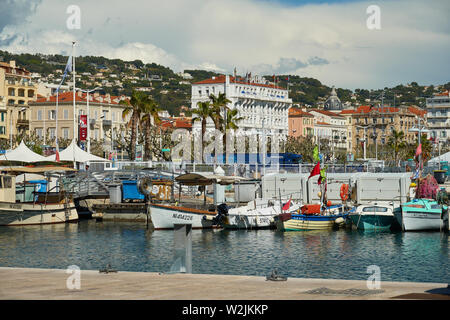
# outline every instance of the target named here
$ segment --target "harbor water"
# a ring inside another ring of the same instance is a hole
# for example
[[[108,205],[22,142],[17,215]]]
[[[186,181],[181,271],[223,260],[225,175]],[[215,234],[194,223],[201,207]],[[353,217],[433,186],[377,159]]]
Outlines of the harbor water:
[[[192,230],[192,265],[193,273],[267,276],[275,267],[279,274],[289,277],[366,280],[374,271],[368,272],[368,266],[379,266],[381,281],[401,281],[450,283],[449,258],[450,250],[448,233],[438,232],[364,232],[353,230],[293,232],[282,232],[274,230]],[[169,230],[153,231],[146,228],[145,224],[137,223],[98,222],[94,220],[82,220],[78,223],[0,228],[0,267],[56,268],[64,269],[75,264],[83,270],[99,270],[110,264],[112,268],[121,271],[154,272],[168,272],[174,260],[174,233]]]

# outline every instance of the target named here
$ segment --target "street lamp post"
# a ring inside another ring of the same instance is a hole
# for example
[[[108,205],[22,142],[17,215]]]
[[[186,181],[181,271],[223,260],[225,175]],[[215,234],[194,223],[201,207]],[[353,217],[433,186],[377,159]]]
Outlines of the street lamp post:
[[[102,89],[101,87],[97,87],[95,88],[90,90],[86,90],[78,89],[76,90],[83,92],[87,94],[87,152],[90,153],[90,113],[89,102],[90,98],[89,94],[94,91]]]

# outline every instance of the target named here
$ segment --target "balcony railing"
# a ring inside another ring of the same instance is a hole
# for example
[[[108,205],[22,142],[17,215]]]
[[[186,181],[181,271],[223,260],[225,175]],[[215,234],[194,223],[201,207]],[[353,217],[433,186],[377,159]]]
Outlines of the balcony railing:
[[[22,119],[18,119],[17,122],[17,126],[20,127],[28,127],[29,125],[29,120]]]

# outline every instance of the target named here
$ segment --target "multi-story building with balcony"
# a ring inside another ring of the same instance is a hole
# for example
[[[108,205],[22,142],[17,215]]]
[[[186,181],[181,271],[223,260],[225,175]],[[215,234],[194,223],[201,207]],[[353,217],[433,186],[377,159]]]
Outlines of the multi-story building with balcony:
[[[87,93],[77,92],[75,96],[75,130],[74,129],[74,115],[73,92],[66,92],[59,95],[58,102],[58,109],[56,112],[56,96],[41,98],[30,104],[31,112],[31,117],[30,130],[35,132],[38,137],[45,138],[47,144],[55,145],[54,139],[57,133],[59,139],[73,139],[73,132],[75,131],[75,138],[78,139],[78,127],[80,115],[87,115]],[[123,119],[122,114],[125,106],[118,103],[126,97],[105,95],[101,95],[97,93],[89,94],[89,136],[91,140],[99,140],[104,139],[105,150],[116,150],[114,142],[121,138],[123,134],[122,130],[129,120],[130,115]],[[56,133],[56,116],[58,119],[58,128]]]
[[[279,135],[282,139],[287,137],[289,125],[288,120],[288,109],[292,104],[292,100],[288,96],[288,90],[275,85],[255,79],[247,80],[237,77],[221,75],[192,84],[191,107],[192,109],[196,108],[199,101],[208,101],[210,94],[219,95],[219,93],[225,93],[227,99],[231,101],[227,108],[238,110],[238,117],[244,118],[237,123],[238,127],[246,132],[256,132],[268,135]],[[207,128],[210,129],[214,128],[212,120],[208,119]],[[193,123],[193,128],[199,127],[200,123],[197,121]]]
[[[29,119],[30,111],[28,106],[30,102],[35,100],[37,95],[37,85],[32,81],[30,72],[23,68],[16,66],[15,60],[8,63],[0,62],[0,98],[6,105],[6,110],[0,110],[0,117],[3,117],[5,125],[5,130],[1,129],[2,125],[0,123],[0,138],[5,138],[11,135],[26,134],[29,132]]]
[[[442,93],[434,95],[434,97],[426,99],[427,117],[428,128],[431,132],[430,133],[431,137],[441,142],[447,142],[450,138],[450,93],[448,90]]]
[[[421,127],[426,123],[426,111],[414,106],[405,106],[395,107],[385,106],[381,107],[367,106],[360,106],[355,110],[343,110],[340,114],[347,118],[347,123],[350,123],[351,132],[352,152],[356,152],[357,146],[362,142],[367,141],[366,147],[372,145],[385,145],[394,130],[398,132],[403,131],[406,143],[414,143],[416,140],[416,132],[409,130],[418,127],[418,118],[421,117]]]

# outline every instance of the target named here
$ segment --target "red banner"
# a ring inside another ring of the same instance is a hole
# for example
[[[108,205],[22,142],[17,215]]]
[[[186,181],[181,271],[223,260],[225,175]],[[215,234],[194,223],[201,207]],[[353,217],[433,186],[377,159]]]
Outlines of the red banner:
[[[81,141],[85,141],[87,137],[87,115],[80,115],[79,118],[79,140]]]

